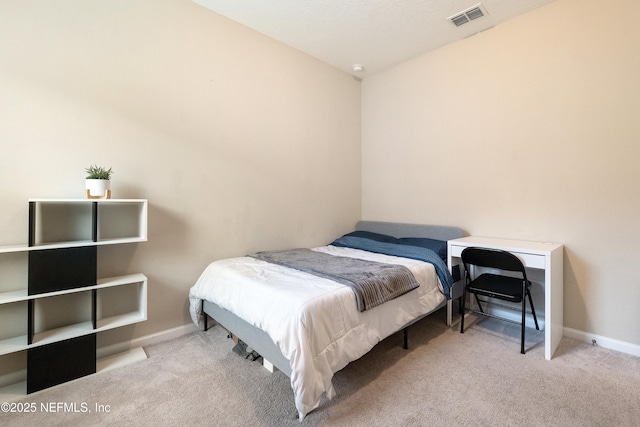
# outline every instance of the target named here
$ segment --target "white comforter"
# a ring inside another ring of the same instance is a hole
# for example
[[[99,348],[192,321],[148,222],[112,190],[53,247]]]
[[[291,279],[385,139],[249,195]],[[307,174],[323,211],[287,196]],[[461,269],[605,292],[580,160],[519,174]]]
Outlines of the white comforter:
[[[313,249],[328,254],[358,258],[387,263],[404,265],[410,269],[420,284],[418,288],[393,300],[365,312],[358,312],[352,289],[331,280],[317,277],[310,274],[247,257],[234,258],[215,261],[208,266],[190,291],[190,310],[193,321],[198,325],[201,315],[201,300],[208,300],[232,312],[249,323],[265,331],[278,346],[291,365],[291,382],[300,419],[319,405],[323,392],[331,399],[335,394],[331,381],[334,373],[365,354],[378,342],[397,331],[412,320],[431,311],[445,300],[434,268],[431,264],[415,260],[384,255],[348,248],[327,246]]]

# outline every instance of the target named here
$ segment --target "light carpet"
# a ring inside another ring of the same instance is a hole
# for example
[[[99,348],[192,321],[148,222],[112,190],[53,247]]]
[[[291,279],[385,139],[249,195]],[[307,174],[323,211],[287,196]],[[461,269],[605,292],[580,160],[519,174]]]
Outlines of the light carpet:
[[[259,363],[246,360],[231,352],[234,344],[218,326],[145,348],[149,359],[116,370],[86,377],[27,396],[15,402],[37,406],[35,413],[0,413],[0,426],[85,426],[106,425],[129,426],[421,426],[640,426],[640,359],[635,357],[565,338],[551,361],[544,360],[544,335],[528,328],[527,355],[520,355],[518,328],[497,320],[469,321],[465,334],[444,324],[445,311],[440,311],[410,327],[409,350],[402,349],[402,334],[398,333],[381,342],[369,353],[336,374],[333,381],[338,396],[324,403],[301,422],[297,419],[289,378],[279,372],[270,374]],[[50,407],[59,402],[79,411],[44,412],[41,407]]]

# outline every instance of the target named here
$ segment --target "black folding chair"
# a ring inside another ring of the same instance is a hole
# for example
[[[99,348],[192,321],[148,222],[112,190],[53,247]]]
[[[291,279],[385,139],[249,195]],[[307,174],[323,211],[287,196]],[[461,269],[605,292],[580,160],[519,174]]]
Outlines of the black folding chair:
[[[483,309],[478,295],[521,304],[522,318],[521,323],[521,353],[525,355],[525,321],[526,317],[525,296],[528,298],[535,324],[536,329],[539,330],[537,319],[530,291],[531,283],[527,278],[525,268],[521,261],[512,253],[500,250],[474,247],[468,247],[462,251],[461,256],[465,272],[465,286],[463,292],[461,308],[462,316],[460,333],[464,333],[464,315],[466,310],[483,315],[509,321],[511,320],[486,313]],[[491,268],[504,271],[520,272],[523,277],[520,278],[490,273],[483,273],[472,279],[469,268],[473,266]],[[480,311],[465,307],[467,292],[474,295]]]

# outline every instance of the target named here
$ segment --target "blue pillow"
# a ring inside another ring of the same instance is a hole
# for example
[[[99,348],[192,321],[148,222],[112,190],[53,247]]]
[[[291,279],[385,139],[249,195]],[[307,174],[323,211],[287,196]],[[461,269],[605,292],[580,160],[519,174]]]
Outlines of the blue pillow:
[[[446,261],[447,255],[447,242],[445,241],[427,238],[399,238],[397,243],[402,244],[430,249],[437,253],[440,258]]]
[[[405,238],[395,238],[395,237],[378,233],[360,230],[361,231],[354,231],[343,236],[348,237],[359,237],[381,242],[397,244],[409,246],[415,246],[432,250],[443,260],[446,261],[447,255],[447,242],[445,241],[428,238],[415,238],[411,237]]]
[[[348,237],[356,237],[365,238],[376,241],[390,243],[398,243],[396,238],[392,236],[366,231],[354,231],[343,236]]]

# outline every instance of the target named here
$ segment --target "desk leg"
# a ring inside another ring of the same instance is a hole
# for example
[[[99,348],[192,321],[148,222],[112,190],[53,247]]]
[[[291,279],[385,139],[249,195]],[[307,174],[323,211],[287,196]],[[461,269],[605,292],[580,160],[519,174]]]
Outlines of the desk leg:
[[[455,326],[460,323],[461,319],[459,315],[454,321],[453,316],[453,310],[452,303],[453,305],[453,300],[448,300],[447,303],[447,322],[446,320],[447,325],[451,327]]]

